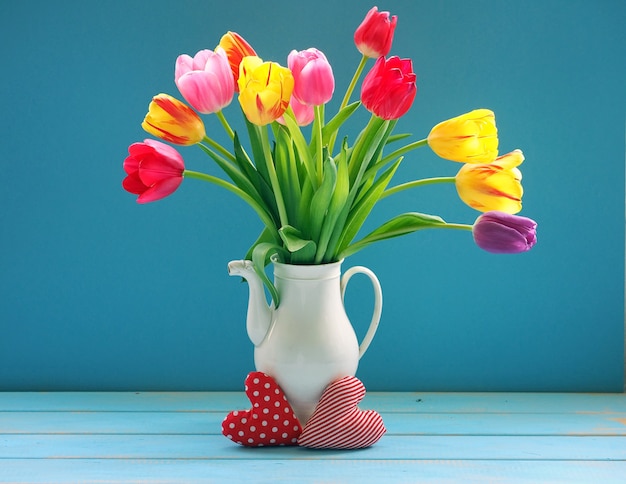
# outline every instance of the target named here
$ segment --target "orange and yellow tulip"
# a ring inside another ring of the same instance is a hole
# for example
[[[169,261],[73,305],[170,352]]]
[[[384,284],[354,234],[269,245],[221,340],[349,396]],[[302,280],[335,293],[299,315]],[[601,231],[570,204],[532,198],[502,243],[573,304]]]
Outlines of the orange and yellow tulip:
[[[226,53],[234,79],[235,85],[235,89],[238,93],[239,90],[237,82],[239,77],[240,65],[243,58],[249,56],[256,56],[256,52],[254,50],[245,39],[235,32],[228,31],[220,40],[219,47],[223,48]]]
[[[294,78],[290,70],[273,62],[263,62],[258,56],[248,56],[241,61],[238,83],[240,92],[239,101],[248,120],[255,125],[264,126],[278,119],[287,110],[294,86]]]
[[[154,96],[142,124],[143,129],[149,133],[157,137],[169,142],[180,145],[192,145],[201,141],[206,135],[204,124],[196,112],[184,103],[169,95],[165,94],[159,94]]]
[[[433,127],[428,137],[428,143],[432,150],[440,157],[453,161],[467,163],[490,163],[498,156],[498,139],[494,113],[487,109],[478,109],[442,122]]]
[[[513,214],[518,213],[522,207],[521,201],[523,193],[521,182],[522,175],[517,167],[525,160],[522,151],[515,150],[512,152],[501,156],[491,163],[485,164],[464,164],[455,177],[456,188],[459,196],[467,205],[481,212],[498,211]]]

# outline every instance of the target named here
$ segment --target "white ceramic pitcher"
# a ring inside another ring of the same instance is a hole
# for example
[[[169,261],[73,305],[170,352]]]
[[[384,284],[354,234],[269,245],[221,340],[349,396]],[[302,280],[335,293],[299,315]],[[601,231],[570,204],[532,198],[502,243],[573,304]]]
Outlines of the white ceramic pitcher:
[[[318,265],[293,265],[274,262],[274,281],[281,300],[277,309],[267,304],[262,281],[255,272],[251,261],[240,260],[229,262],[229,274],[242,276],[248,281],[250,290],[247,323],[248,335],[255,346],[254,355],[256,369],[273,377],[283,390],[296,415],[303,425],[308,420],[326,387],[338,378],[355,375],[360,357],[365,353],[377,329],[382,309],[382,293],[379,281],[373,272],[362,266],[351,267],[341,278],[341,262]],[[343,300],[346,286],[351,277],[359,272],[368,276],[374,288],[374,311],[368,330],[360,346],[344,307]]]

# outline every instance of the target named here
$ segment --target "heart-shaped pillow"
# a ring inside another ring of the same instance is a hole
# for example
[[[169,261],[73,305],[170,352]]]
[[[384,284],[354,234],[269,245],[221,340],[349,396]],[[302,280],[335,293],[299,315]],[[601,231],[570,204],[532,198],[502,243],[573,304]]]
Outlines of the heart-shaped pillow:
[[[375,410],[360,410],[357,405],[362,400],[366,393],[365,388],[361,381],[352,376],[347,376],[332,383],[326,388],[314,412],[306,424],[298,440],[300,446],[319,449],[355,449],[369,447],[379,440],[386,431],[382,418]]]
[[[297,445],[298,436],[301,434],[302,428],[283,392],[273,378],[261,372],[250,372],[245,381],[245,392],[253,407],[249,410],[231,411],[222,422],[222,433],[228,438],[239,444],[251,447]]]

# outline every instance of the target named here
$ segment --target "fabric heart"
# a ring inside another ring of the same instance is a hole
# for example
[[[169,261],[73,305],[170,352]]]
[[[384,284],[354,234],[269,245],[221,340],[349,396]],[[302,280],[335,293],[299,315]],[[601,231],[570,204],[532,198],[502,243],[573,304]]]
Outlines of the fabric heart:
[[[361,381],[352,376],[347,376],[332,383],[326,388],[314,412],[306,424],[298,440],[300,446],[319,449],[355,449],[369,447],[379,440],[386,431],[382,418],[376,411],[359,409],[357,405],[363,398],[365,394],[365,388]]]
[[[250,372],[245,381],[245,392],[252,405],[251,410],[231,411],[222,422],[222,433],[228,438],[239,444],[251,447],[297,445],[297,440],[302,428],[283,392],[274,379],[262,372]]]

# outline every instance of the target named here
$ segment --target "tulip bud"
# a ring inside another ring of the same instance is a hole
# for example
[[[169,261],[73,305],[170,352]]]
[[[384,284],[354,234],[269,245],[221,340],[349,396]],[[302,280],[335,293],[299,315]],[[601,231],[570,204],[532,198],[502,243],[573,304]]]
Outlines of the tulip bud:
[[[366,57],[375,58],[386,56],[390,52],[397,20],[396,16],[389,18],[389,12],[378,12],[377,7],[373,7],[356,30],[354,34],[354,41],[358,50]]]
[[[478,217],[473,226],[472,230],[475,242],[481,248],[492,253],[506,253],[511,254],[524,252],[529,250],[535,245],[537,240],[536,231],[536,222],[529,218],[518,216],[496,211],[491,211],[483,214]]]

